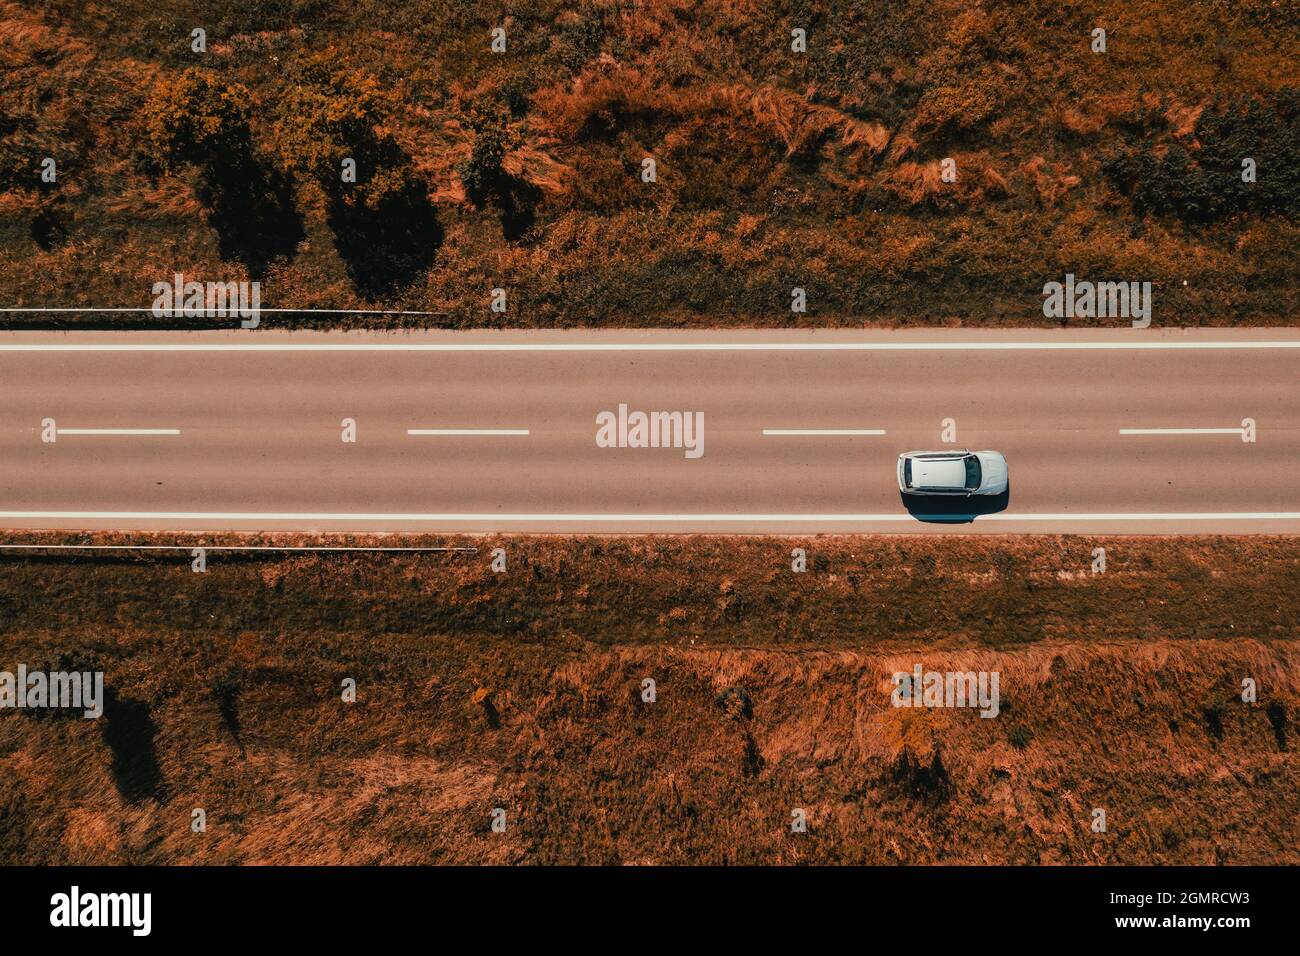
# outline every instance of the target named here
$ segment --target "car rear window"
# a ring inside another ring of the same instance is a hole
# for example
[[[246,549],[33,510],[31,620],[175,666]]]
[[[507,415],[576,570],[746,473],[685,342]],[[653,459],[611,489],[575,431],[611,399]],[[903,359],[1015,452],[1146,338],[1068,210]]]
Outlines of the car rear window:
[[[982,477],[981,467],[978,458],[973,455],[965,459],[966,477],[966,481],[965,486],[968,491],[978,490]]]

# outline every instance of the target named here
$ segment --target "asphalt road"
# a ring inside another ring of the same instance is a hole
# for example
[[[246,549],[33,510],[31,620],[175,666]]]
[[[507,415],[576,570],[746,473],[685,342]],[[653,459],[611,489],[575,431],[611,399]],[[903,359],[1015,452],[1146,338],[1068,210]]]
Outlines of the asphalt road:
[[[1104,331],[463,333],[330,335],[262,331],[190,334],[0,333],[0,527],[64,529],[683,532],[1300,533],[1300,333],[1295,330],[1115,330]],[[906,504],[896,488],[895,461],[902,450],[951,448],[1001,450],[1009,463],[1010,491],[1005,501]],[[683,448],[598,447],[598,413],[636,410],[703,413],[703,454],[692,459]],[[356,443],[342,442],[344,418],[356,420]],[[955,444],[941,441],[945,418],[955,422]],[[1244,420],[1254,420],[1255,441],[1242,441]],[[818,430],[884,434],[801,434]]]

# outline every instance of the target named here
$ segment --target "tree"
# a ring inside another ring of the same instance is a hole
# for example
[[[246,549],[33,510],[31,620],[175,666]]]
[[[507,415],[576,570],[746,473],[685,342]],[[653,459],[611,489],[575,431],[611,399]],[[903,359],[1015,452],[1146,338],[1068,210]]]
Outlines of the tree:
[[[387,129],[394,103],[372,75],[338,66],[339,57],[332,49],[303,59],[292,72],[290,88],[281,101],[275,133],[279,162],[288,175],[299,175],[315,183],[325,195],[327,220],[335,236],[335,245],[358,291],[371,298],[385,297],[411,284],[431,263],[443,236],[425,182],[416,174],[408,154]],[[355,182],[344,176],[345,159],[355,162]]]
[[[340,68],[332,50],[305,58],[294,70],[288,95],[281,101],[275,133],[281,167],[289,173],[301,175],[317,183],[331,199],[348,204],[359,203],[374,211],[390,197],[408,190],[413,177],[409,158],[385,128],[393,108],[391,97],[381,89],[377,79],[360,71]],[[342,170],[345,159],[356,161],[357,181],[351,185],[343,180]]]
[[[174,79],[164,79],[157,84],[147,101],[144,110],[147,140],[152,157],[163,169],[172,172],[185,165],[206,166],[241,163],[252,154],[251,116],[251,95],[243,85],[227,83],[205,71],[193,67]]]
[[[228,83],[205,71],[191,68],[177,78],[160,80],[148,99],[144,111],[148,164],[164,172],[176,173],[189,166],[200,169],[196,191],[207,212],[207,221],[217,231],[221,257],[242,261],[254,279],[264,274],[274,259],[291,257],[305,233],[301,218],[294,206],[291,178],[262,162],[255,149],[251,130],[252,98],[244,86]]]

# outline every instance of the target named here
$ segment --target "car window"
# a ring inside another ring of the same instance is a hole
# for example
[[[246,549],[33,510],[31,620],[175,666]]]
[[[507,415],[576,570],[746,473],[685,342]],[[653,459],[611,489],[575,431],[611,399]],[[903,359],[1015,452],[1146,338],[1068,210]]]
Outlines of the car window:
[[[911,487],[912,483],[912,463],[910,459],[905,459],[904,466],[904,485],[907,487]]]
[[[965,459],[966,477],[965,488],[969,491],[973,491],[978,489],[981,482],[982,475],[981,468],[978,458],[973,455]]]

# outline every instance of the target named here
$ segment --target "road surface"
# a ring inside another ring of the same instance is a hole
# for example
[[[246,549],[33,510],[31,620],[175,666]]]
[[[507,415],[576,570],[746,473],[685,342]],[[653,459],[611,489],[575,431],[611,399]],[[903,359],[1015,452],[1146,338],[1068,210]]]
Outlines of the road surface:
[[[372,334],[253,332],[187,333],[0,333],[0,526],[9,529],[695,532],[1034,533],[1300,533],[1300,332],[1293,330],[1114,330],[1099,331],[563,332]],[[895,461],[903,450],[964,448],[1001,450],[1009,462],[1010,491],[1005,501],[907,504],[896,487]],[[683,447],[599,447],[597,415],[679,411],[703,425],[699,457]],[[355,442],[345,442],[345,418],[355,422]]]

